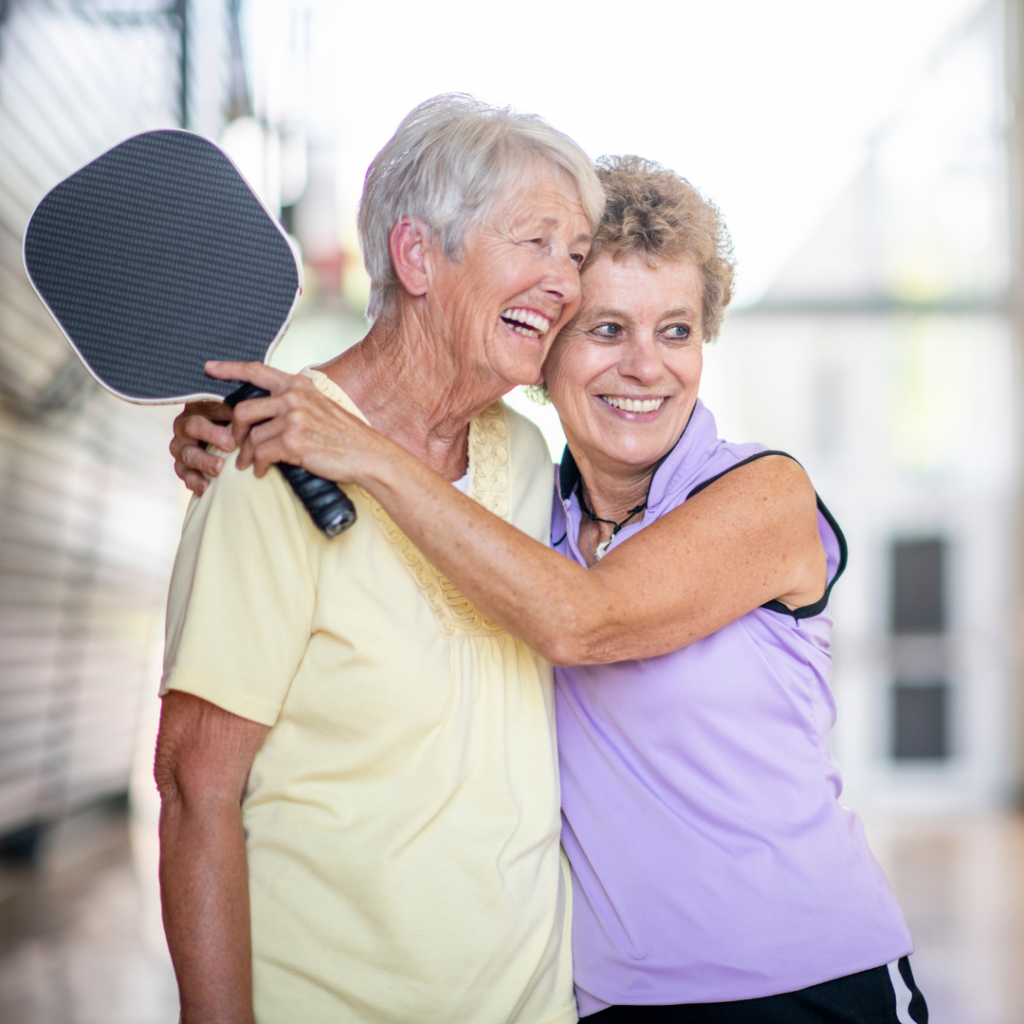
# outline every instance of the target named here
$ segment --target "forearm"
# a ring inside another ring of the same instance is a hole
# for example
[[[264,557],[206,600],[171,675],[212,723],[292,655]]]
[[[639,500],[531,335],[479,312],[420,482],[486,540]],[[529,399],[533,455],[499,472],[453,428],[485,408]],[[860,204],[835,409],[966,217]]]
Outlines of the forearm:
[[[160,821],[160,877],[165,930],[179,986],[183,1024],[253,1024],[251,946],[247,859],[241,813],[237,806],[191,807],[181,796],[164,799]]]
[[[761,459],[729,474],[620,545],[590,570],[544,547],[462,495],[407,453],[366,461],[362,481],[415,544],[483,612],[556,664],[602,663],[661,655],[707,636],[767,601],[778,600],[795,607],[816,601],[825,590],[825,556],[818,533],[814,492],[801,469],[789,459]]]

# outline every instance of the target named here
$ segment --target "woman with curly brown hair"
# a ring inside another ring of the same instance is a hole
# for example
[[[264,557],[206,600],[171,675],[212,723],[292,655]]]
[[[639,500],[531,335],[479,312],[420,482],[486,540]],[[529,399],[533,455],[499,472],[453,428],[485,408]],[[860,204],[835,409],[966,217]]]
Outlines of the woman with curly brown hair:
[[[678,175],[637,157],[623,157],[598,164],[608,203],[582,275],[582,308],[557,339],[544,365],[545,383],[569,440],[557,474],[550,550],[502,522],[397,446],[335,407],[306,401],[287,376],[261,367],[221,366],[216,374],[254,380],[275,396],[242,408],[233,428],[242,448],[237,462],[263,474],[274,461],[288,461],[373,494],[418,549],[494,622],[555,663],[564,847],[572,866],[574,971],[580,1014],[611,1022],[896,1022],[895,996],[886,965],[897,960],[909,983],[910,934],[857,817],[838,803],[842,782],[828,746],[836,709],[830,692],[829,595],[847,560],[843,535],[800,466],[786,454],[718,439],[714,418],[698,399],[703,344],[716,336],[731,295],[733,267],[729,240],[717,210]],[[914,1020],[928,1019],[915,988]]]

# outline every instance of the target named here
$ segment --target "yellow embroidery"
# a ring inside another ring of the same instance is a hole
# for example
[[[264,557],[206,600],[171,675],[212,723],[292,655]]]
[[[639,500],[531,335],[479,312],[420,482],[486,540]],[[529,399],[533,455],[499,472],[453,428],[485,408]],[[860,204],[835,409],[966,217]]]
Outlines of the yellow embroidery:
[[[448,635],[460,631],[493,633],[500,632],[500,627],[478,610],[444,574],[431,564],[394,522],[386,511],[368,492],[359,488],[384,536],[394,547],[437,615],[442,632]],[[509,519],[508,428],[505,406],[500,401],[492,404],[471,422],[469,439],[470,495],[491,512],[503,519]]]
[[[472,423],[470,436],[471,484],[470,495],[487,509],[501,518],[508,520],[510,511],[507,493],[508,487],[508,429],[504,405],[497,401],[482,412]]]

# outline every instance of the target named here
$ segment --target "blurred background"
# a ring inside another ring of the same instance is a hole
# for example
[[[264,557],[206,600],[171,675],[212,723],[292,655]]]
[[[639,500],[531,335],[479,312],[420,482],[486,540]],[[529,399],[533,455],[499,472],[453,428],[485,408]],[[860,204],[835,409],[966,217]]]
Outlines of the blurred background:
[[[760,440],[800,458],[849,538],[851,565],[833,597],[837,726],[832,743],[847,780],[844,801],[860,812],[916,935],[915,969],[937,1024],[1020,1024],[1024,1019],[1024,820],[1020,816],[1024,754],[1021,447],[1024,212],[1024,0],[650,0],[640,8],[606,1],[522,0],[511,6],[440,0],[360,4],[335,0],[0,0],[0,1019],[7,1024],[155,1024],[177,1020],[176,989],[161,931],[156,883],[156,797],[151,775],[166,586],[187,498],[166,455],[174,409],[130,407],[93,385],[33,294],[21,267],[21,236],[34,205],[58,181],[129,134],[180,125],[221,143],[300,245],[305,269],[304,302],[274,361],[288,370],[327,358],[362,337],[367,284],[355,239],[355,210],[366,165],[415,102],[450,89],[542,114],[591,153],[639,153],[679,170],[724,210],[739,261],[739,295],[720,339],[708,349],[702,394],[729,440]],[[562,443],[555,413],[513,393],[509,400],[540,423],[557,458]]]

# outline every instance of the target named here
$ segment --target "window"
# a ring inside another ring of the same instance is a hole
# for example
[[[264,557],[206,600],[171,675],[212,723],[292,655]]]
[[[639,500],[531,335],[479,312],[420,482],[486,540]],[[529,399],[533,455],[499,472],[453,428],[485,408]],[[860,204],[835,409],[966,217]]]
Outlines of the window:
[[[942,538],[894,542],[892,553],[890,624],[892,684],[891,697],[891,754],[897,761],[946,759],[950,756],[949,727],[950,698],[947,667],[947,609],[946,580],[947,544]]]
[[[892,615],[892,633],[897,634],[942,634],[945,630],[945,605],[944,580],[945,543],[939,539],[896,543],[893,548]]]

